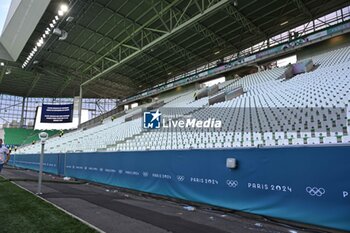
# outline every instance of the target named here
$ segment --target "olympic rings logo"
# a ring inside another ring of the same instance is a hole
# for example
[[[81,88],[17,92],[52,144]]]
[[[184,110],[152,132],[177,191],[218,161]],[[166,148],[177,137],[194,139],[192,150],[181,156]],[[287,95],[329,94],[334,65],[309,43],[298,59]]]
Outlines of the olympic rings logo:
[[[177,178],[178,181],[183,182],[185,179],[185,177],[183,176],[178,175]]]
[[[226,183],[229,187],[234,188],[236,188],[238,185],[238,181],[236,180],[227,180]]]
[[[320,197],[326,193],[324,192],[326,192],[324,188],[310,187],[306,187],[306,192],[310,194],[309,195],[313,196],[317,196]]]

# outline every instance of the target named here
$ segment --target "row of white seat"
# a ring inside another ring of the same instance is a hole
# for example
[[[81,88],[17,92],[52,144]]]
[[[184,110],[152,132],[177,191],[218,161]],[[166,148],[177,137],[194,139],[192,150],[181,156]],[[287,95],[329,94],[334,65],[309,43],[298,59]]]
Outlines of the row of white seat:
[[[199,118],[213,118],[222,119],[224,127],[224,132],[211,132],[206,129],[185,130],[177,129],[164,129],[160,131],[147,132],[142,130],[141,118],[125,122],[126,118],[141,110],[143,106],[128,111],[127,114],[114,120],[106,119],[103,124],[87,130],[80,130],[66,134],[62,137],[48,140],[47,145],[47,153],[54,153],[72,151],[91,151],[102,150],[111,151],[115,150],[176,149],[205,148],[266,146],[341,143],[347,143],[349,139],[349,118],[343,119],[349,116],[350,64],[350,48],[348,47],[313,57],[314,62],[320,65],[315,71],[298,75],[289,80],[280,79],[286,68],[277,68],[256,73],[220,84],[221,91],[230,90],[238,86],[243,86],[245,93],[239,97],[207,107],[208,97],[194,100],[194,90],[185,92],[179,95],[174,95],[163,98],[165,103],[163,107],[176,114],[190,114]],[[40,149],[40,144],[19,148],[18,153],[38,153]],[[315,114],[311,108],[329,107],[319,114]],[[342,108],[346,109],[344,115],[337,111]],[[304,116],[306,111],[310,112],[309,116]],[[281,117],[281,111],[287,116]]]

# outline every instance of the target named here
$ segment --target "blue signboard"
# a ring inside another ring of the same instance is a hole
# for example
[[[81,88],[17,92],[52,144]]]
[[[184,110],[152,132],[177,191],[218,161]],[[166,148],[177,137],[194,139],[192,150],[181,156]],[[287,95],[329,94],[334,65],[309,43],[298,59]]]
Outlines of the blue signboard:
[[[42,106],[41,119],[41,123],[68,123],[72,122],[73,116],[73,104],[59,105],[49,105],[43,104]]]
[[[252,213],[344,230],[350,230],[350,175],[349,171],[350,157],[350,146],[321,146],[317,147],[254,148],[250,149],[204,150],[155,151],[135,152],[91,153],[69,153],[64,155],[54,154],[49,160],[45,160],[49,166],[45,166],[46,171],[63,175],[131,189],[163,195]],[[16,155],[13,160],[16,166],[37,169],[37,163],[39,159],[39,155]],[[227,169],[226,164],[226,158],[235,158],[238,165],[236,169]],[[49,164],[57,162],[56,166]]]

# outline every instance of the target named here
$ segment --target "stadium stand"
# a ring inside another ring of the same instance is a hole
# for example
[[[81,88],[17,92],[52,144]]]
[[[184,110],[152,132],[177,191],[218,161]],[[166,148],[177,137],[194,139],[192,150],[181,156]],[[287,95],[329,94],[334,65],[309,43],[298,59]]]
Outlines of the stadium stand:
[[[216,108],[224,109],[226,116],[224,122],[230,130],[218,132],[184,132],[178,131],[144,132],[140,126],[141,122],[140,116],[129,121],[124,120],[135,114],[148,105],[144,105],[130,111],[125,115],[114,120],[106,119],[102,125],[88,129],[65,134],[62,138],[56,137],[48,141],[47,153],[82,151],[82,152],[103,151],[132,151],[147,150],[224,148],[316,144],[326,144],[345,143],[349,142],[349,126],[335,110],[327,115],[321,114],[314,116],[313,122],[296,122],[285,119],[281,122],[276,117],[279,108],[283,108],[296,119],[302,119],[303,113],[301,109],[323,108],[348,108],[350,99],[349,95],[350,47],[346,47],[310,58],[320,67],[311,72],[300,74],[288,80],[283,79],[284,68],[276,68],[259,72],[219,84],[220,92],[229,91],[239,86],[243,87],[244,91],[243,95],[233,99],[208,106],[208,97],[194,99],[195,90],[164,98],[164,108],[169,108],[172,114],[182,115],[193,114],[198,117],[209,116],[220,118],[216,113],[223,115]],[[20,148],[17,153],[38,153],[40,148],[38,144]],[[331,127],[338,127],[338,131],[331,131]],[[148,140],[152,137],[156,140]]]
[[[0,155],[0,175],[31,191],[94,227],[101,232],[246,232],[277,231],[266,223],[283,226],[286,232],[307,232],[350,231],[349,215],[350,188],[348,166],[350,159],[350,4],[347,0],[328,1],[302,0],[245,1],[241,0],[162,0],[156,1],[70,0],[50,1],[2,0],[0,7],[0,24],[0,137],[11,150],[10,154]],[[155,198],[155,206],[167,213],[160,216],[151,204],[146,206],[126,193],[134,193],[136,197]],[[18,228],[34,232],[42,232],[29,226],[32,221],[18,221]],[[164,202],[175,200],[179,204],[174,211],[163,206]],[[42,216],[28,214],[30,219],[39,224]],[[245,225],[240,211],[250,219],[251,226]],[[211,210],[212,216],[204,216],[200,208]],[[13,219],[23,219],[20,212],[8,217]],[[234,216],[240,228],[236,227],[228,216]],[[9,200],[3,195],[5,205]]]
[[[5,128],[4,131],[4,142],[8,145],[25,145],[30,144],[39,140],[38,135],[38,134],[43,131],[38,130],[19,128]],[[56,130],[48,130],[44,132],[48,133],[50,137],[58,135],[60,131]]]

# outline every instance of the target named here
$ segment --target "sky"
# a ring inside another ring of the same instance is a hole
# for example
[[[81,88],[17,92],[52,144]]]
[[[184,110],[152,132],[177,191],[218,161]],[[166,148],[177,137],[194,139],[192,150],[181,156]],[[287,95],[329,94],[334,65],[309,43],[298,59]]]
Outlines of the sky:
[[[2,32],[3,28],[7,15],[11,2],[11,0],[0,0],[0,35]]]

